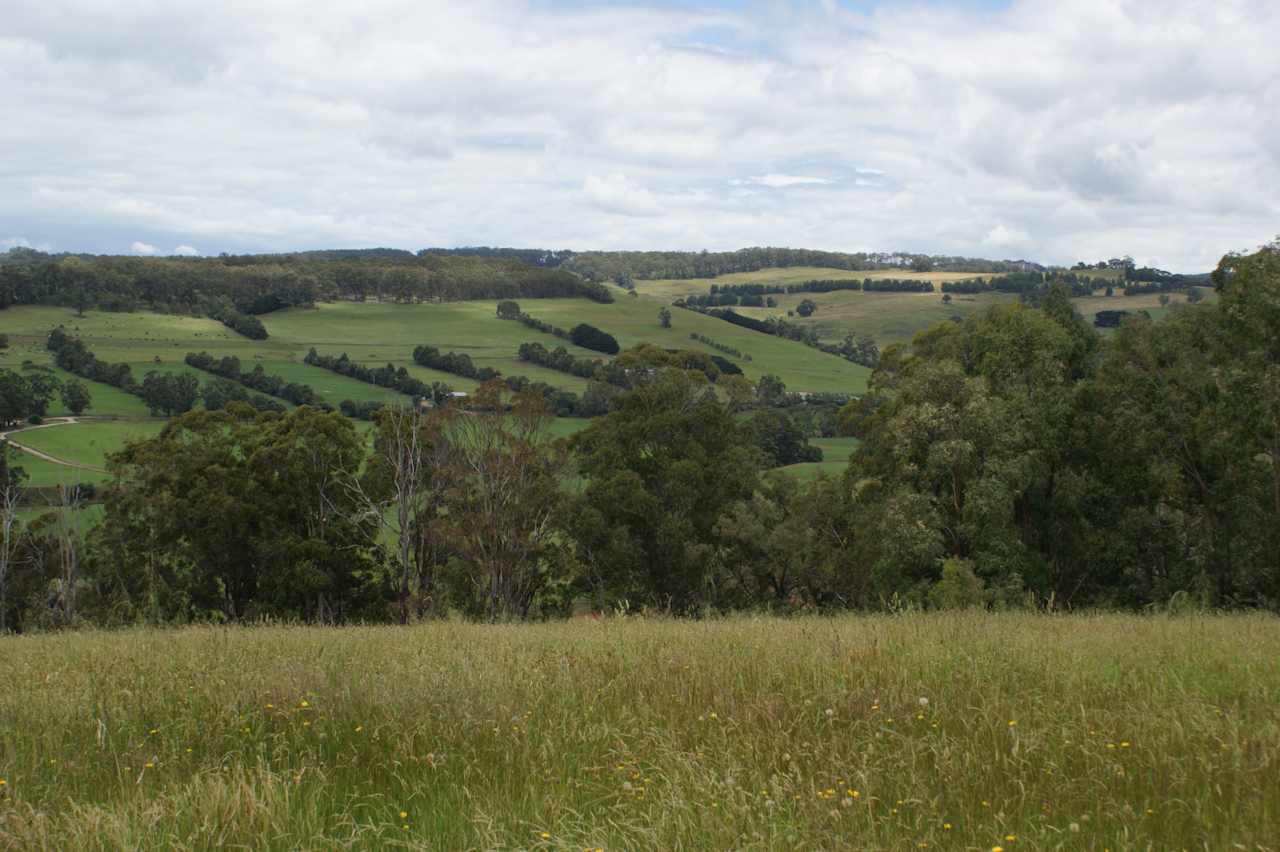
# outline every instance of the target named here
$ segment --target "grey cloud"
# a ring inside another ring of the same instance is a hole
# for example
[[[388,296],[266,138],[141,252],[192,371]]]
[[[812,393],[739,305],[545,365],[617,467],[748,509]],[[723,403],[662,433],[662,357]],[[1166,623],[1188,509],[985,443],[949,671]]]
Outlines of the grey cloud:
[[[119,250],[119,236],[97,245],[64,245],[90,227],[153,246],[223,250],[283,250],[324,245],[477,243],[597,247],[731,248],[761,242],[838,249],[896,249],[977,254],[1008,251],[1064,263],[1125,253],[1172,268],[1203,269],[1228,249],[1249,247],[1271,237],[1280,201],[1272,194],[1229,191],[1280,185],[1279,9],[1264,0],[1226,0],[1209,7],[1192,0],[1022,0],[999,12],[883,4],[870,13],[839,4],[779,3],[711,13],[613,4],[582,9],[509,0],[383,0],[322,10],[301,0],[230,0],[212,6],[192,0],[48,0],[8,10],[0,40],[0,85],[6,92],[6,121],[0,124],[0,231],[61,248]]]

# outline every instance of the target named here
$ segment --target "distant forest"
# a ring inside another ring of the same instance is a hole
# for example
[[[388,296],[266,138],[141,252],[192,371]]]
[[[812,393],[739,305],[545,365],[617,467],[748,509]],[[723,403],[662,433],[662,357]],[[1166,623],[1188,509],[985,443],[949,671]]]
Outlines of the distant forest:
[[[242,318],[321,301],[373,299],[408,303],[487,299],[584,297],[602,302],[613,301],[611,289],[562,269],[532,265],[517,259],[456,254],[411,253],[390,249],[310,252],[272,255],[227,255],[211,258],[51,255],[27,249],[14,249],[0,256],[0,310],[16,304],[40,304],[115,311],[152,310],[162,312],[204,314],[221,320],[250,337],[256,329]]]

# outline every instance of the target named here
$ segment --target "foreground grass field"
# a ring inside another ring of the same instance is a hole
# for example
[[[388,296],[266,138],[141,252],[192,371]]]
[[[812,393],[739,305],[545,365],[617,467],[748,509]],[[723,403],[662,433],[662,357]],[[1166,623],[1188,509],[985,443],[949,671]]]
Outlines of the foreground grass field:
[[[1059,616],[960,614],[674,622],[625,619],[498,627],[444,623],[408,628],[205,628],[0,638],[0,847],[64,849],[304,848],[561,849],[1275,849],[1280,830],[1280,624],[1274,617]]]

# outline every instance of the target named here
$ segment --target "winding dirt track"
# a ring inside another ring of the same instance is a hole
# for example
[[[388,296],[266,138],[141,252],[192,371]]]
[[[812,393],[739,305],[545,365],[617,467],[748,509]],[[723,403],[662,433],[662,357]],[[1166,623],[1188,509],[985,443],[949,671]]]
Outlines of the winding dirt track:
[[[31,426],[27,426],[0,432],[0,438],[8,439],[10,445],[37,458],[70,468],[102,473],[106,473],[105,469],[66,460],[55,457],[14,440],[13,435],[33,430],[73,424],[80,422],[79,418],[73,417],[59,417],[50,419],[42,424]]]

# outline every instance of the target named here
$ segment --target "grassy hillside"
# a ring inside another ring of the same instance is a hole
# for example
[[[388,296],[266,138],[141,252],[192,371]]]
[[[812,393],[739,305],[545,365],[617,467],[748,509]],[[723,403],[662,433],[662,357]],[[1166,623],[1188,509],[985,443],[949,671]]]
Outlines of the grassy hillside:
[[[43,341],[49,330],[59,324],[82,337],[100,359],[129,362],[139,378],[151,369],[187,369],[180,364],[187,351],[204,349],[216,355],[236,355],[246,369],[259,362],[267,369],[310,384],[330,397],[356,398],[359,393],[387,394],[383,391],[300,363],[311,346],[325,354],[347,353],[361,363],[411,365],[412,348],[423,343],[468,354],[479,366],[491,366],[507,374],[521,374],[578,392],[586,386],[582,379],[520,362],[515,353],[521,342],[536,340],[550,346],[564,344],[577,357],[605,357],[496,316],[496,301],[411,305],[342,302],[267,314],[263,319],[271,337],[263,342],[235,336],[215,321],[143,313],[117,314],[90,312],[81,318],[65,308],[16,307],[0,313],[0,332],[9,334],[13,345],[0,354],[0,366],[15,366],[27,358],[38,363],[52,363]],[[713,318],[678,311],[672,329],[660,328],[654,301],[624,297],[612,305],[578,299],[529,300],[522,307],[532,315],[565,328],[587,321],[614,335],[624,348],[645,341],[670,348],[685,347],[706,348],[689,339],[694,330],[752,354],[754,361],[740,365],[752,379],[769,372],[779,375],[792,390],[858,392],[865,388],[867,369],[797,344],[741,329]],[[468,380],[414,366],[413,373],[466,389]]]
[[[12,439],[23,445],[38,450],[56,458],[84,465],[103,468],[107,454],[120,448],[129,440],[145,439],[159,433],[165,421],[161,419],[122,421],[85,421],[70,425],[62,425],[24,430],[13,435]]]
[[[977,613],[677,622],[622,618],[515,627],[439,623],[407,628],[204,628],[0,637],[0,737],[0,847],[61,849],[342,848],[628,849],[1268,849],[1280,832],[1280,633],[1272,616],[1057,616]]]
[[[918,331],[957,316],[965,317],[996,303],[1016,301],[1016,296],[992,293],[965,296],[953,295],[951,303],[943,303],[941,293],[889,293],[850,291],[839,291],[822,294],[796,294],[777,296],[778,308],[734,308],[736,312],[762,319],[771,316],[784,316],[807,297],[818,305],[817,311],[807,319],[797,316],[788,317],[789,321],[814,327],[824,340],[839,341],[849,333],[870,335],[881,346],[897,342],[908,342]]]
[[[815,327],[823,340],[837,342],[849,334],[869,335],[881,345],[906,342],[923,329],[956,316],[965,317],[992,304],[1017,300],[1016,296],[997,293],[970,295],[953,294],[951,303],[943,303],[941,290],[934,293],[892,293],[849,291],[822,293],[775,294],[776,308],[734,307],[736,312],[761,319],[777,315],[797,324]],[[921,279],[938,282],[991,276],[969,273],[858,272],[802,267],[733,274],[710,279],[686,279],[635,282],[638,293],[656,300],[671,301],[682,296],[708,293],[710,285],[753,283],[785,284],[817,279],[844,279],[883,278]],[[1146,310],[1156,319],[1168,311],[1160,307],[1157,294],[1105,297],[1100,289],[1096,296],[1074,299],[1078,309],[1090,322],[1100,310]],[[1118,270],[1090,270],[1084,273],[1098,280],[1100,288],[1107,283],[1122,284]],[[819,310],[809,318],[786,315],[807,298],[815,302]],[[1185,294],[1171,294],[1171,305],[1185,301]],[[1213,295],[1205,290],[1207,301]]]
[[[99,483],[110,479],[108,474],[82,469],[78,469],[48,461],[21,451],[16,451],[11,463],[24,470],[28,478],[25,484],[29,487],[49,487],[59,485],[71,485],[81,483]],[[21,436],[14,436],[14,440],[22,441]]]
[[[49,367],[53,360],[44,343],[49,330],[61,324],[78,336],[104,361],[129,363],[139,381],[148,371],[195,374],[202,382],[210,377],[183,364],[185,354],[196,349],[239,358],[245,371],[259,364],[269,373],[311,386],[333,405],[345,400],[393,402],[407,400],[403,395],[302,363],[302,359],[312,346],[323,354],[348,353],[355,361],[375,365],[394,363],[424,381],[441,381],[465,392],[474,389],[475,381],[412,364],[411,351],[421,343],[468,354],[478,366],[491,366],[508,375],[522,375],[579,393],[586,389],[587,380],[518,361],[515,354],[521,342],[538,341],[548,346],[565,345],[576,357],[606,357],[496,316],[495,300],[411,305],[368,302],[321,303],[317,308],[279,311],[262,317],[270,335],[265,341],[250,341],[207,319],[149,313],[108,313],[91,311],[80,317],[72,309],[25,305],[0,312],[0,333],[8,334],[12,346],[0,352],[0,366],[18,369],[25,360]],[[689,338],[693,331],[752,355],[752,360],[736,359],[749,378],[756,379],[769,372],[780,376],[791,390],[857,393],[865,390],[868,369],[792,342],[742,329],[720,320],[677,310],[670,330],[660,327],[657,300],[622,296],[610,305],[579,299],[528,300],[521,304],[527,313],[566,329],[585,321],[612,333],[625,348],[645,341],[665,347],[717,351]],[[20,440],[60,458],[101,467],[105,454],[122,446],[126,435],[139,433],[139,424],[84,423],[25,433]],[[149,412],[139,399],[108,385],[87,381],[93,400],[88,415],[144,418]],[[49,462],[38,464],[40,480],[62,481]],[[556,425],[557,433],[568,434],[585,424],[572,422]],[[66,414],[56,400],[49,414]],[[60,379],[71,375],[54,369]]]

